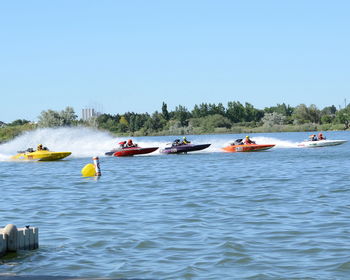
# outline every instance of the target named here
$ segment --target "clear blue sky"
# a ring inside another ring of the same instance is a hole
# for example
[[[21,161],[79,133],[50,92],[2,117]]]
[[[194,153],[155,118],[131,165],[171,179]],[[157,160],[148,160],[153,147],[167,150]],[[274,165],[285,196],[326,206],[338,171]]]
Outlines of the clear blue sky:
[[[167,103],[170,111],[180,104],[192,109],[195,104],[221,102],[226,106],[228,101],[248,102],[260,109],[283,102],[292,106],[316,104],[320,108],[331,105],[344,105],[344,98],[350,99],[350,1],[323,1],[317,0],[267,1],[223,1],[187,0],[165,1],[70,0],[50,1],[11,1],[1,0],[0,5],[0,89],[1,102],[0,121],[9,122],[21,118],[35,121],[42,111],[47,109],[60,110],[71,105],[79,116],[83,107],[99,104],[105,113],[123,113],[127,111],[152,113],[160,109],[163,101]]]

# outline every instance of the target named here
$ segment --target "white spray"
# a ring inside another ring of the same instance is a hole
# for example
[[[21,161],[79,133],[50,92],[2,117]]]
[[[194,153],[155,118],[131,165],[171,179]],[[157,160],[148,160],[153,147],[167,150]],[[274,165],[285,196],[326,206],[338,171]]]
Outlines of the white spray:
[[[117,147],[119,142],[127,139],[130,137],[117,137],[106,132],[94,129],[82,127],[76,127],[70,128],[46,128],[25,132],[11,141],[0,145],[0,160],[7,160],[18,151],[30,148],[36,149],[37,145],[41,144],[53,151],[62,152],[67,151],[72,153],[71,157],[81,157],[104,156],[105,152]],[[234,139],[227,140],[227,135],[193,135],[187,138],[194,144],[200,144],[211,143],[210,147],[200,152],[202,153],[221,152],[223,147],[229,145]],[[170,142],[172,138],[181,138],[178,136],[168,137],[147,137],[131,138],[141,147],[157,147],[164,148]],[[257,136],[251,138],[259,144],[276,144],[276,148],[293,148],[297,147],[297,143],[273,138]],[[152,155],[159,155],[159,149],[151,154]]]

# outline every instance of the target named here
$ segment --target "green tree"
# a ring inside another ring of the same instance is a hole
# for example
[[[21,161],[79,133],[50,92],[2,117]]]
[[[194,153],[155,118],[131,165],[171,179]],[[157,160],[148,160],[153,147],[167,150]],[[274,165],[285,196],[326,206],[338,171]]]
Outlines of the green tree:
[[[272,127],[275,125],[281,125],[285,124],[286,120],[286,116],[283,115],[279,113],[275,112],[271,113],[265,113],[264,117],[262,119],[263,125],[267,127]]]
[[[52,110],[48,109],[50,110],[44,111],[42,111],[40,116],[39,117],[38,126],[41,127],[58,127],[62,125],[62,123],[61,118],[59,112]]]
[[[129,123],[124,115],[120,117],[119,123],[124,125],[127,126],[129,125]]]
[[[166,124],[166,120],[164,119],[163,115],[159,113],[157,111],[152,114],[151,118],[150,118],[146,121],[144,126],[147,131],[150,132],[157,132],[162,130]]]
[[[313,104],[308,107],[304,104],[301,104],[296,107],[295,108],[292,116],[295,121],[296,124],[313,123],[320,123],[321,118],[321,114],[319,109]]]
[[[18,119],[8,124],[10,126],[17,126],[24,125],[28,123],[30,123],[30,121],[23,119]]]
[[[180,121],[181,126],[187,126],[188,124],[188,120],[191,116],[191,115],[187,109],[186,107],[180,105],[175,108],[174,117],[174,119]]]
[[[118,133],[120,129],[120,125],[119,122],[116,121],[112,118],[110,118],[100,127],[103,128],[109,131],[114,133]]]
[[[316,105],[312,104],[313,105],[310,105],[308,109],[310,120],[313,123],[320,123],[321,115],[321,113],[319,109],[318,109]]]
[[[209,107],[207,103],[202,103],[198,106],[199,105],[195,105],[191,115],[195,118],[199,118],[204,117],[209,115]]]
[[[222,103],[217,104],[219,105],[213,104],[209,104],[208,107],[208,114],[211,115],[220,115],[225,116],[226,114],[226,110]]]
[[[331,124],[334,120],[335,118],[335,114],[334,116],[332,115],[322,115],[321,118],[321,124]]]
[[[228,102],[226,113],[227,118],[233,122],[233,123],[237,123],[242,122],[245,120],[245,107],[239,102]]]
[[[349,129],[350,127],[350,108],[349,104],[346,108],[339,110],[336,114],[336,118],[335,120],[336,122],[344,125],[344,129]]]
[[[292,115],[294,110],[294,108],[289,105],[287,105],[284,103],[280,104],[277,104],[277,106],[269,107],[265,108],[264,111],[268,113],[272,113],[275,112],[288,117]]]
[[[320,112],[321,124],[329,124],[333,122],[334,122],[335,118],[336,118],[336,114],[337,110],[335,106],[334,105],[323,108]]]
[[[227,128],[227,129],[231,128],[232,124],[230,120],[220,114],[213,114],[215,115],[210,115],[204,118],[202,122],[202,125],[206,131],[210,132],[215,130],[215,128]]]
[[[191,113],[194,119],[195,118],[199,118],[201,117],[201,113],[198,105],[195,105],[192,111],[191,112]]]
[[[292,117],[293,117],[295,125],[296,124],[303,124],[309,122],[310,120],[307,106],[305,104],[301,104],[297,106],[296,106],[293,113]]]
[[[337,111],[337,108],[333,105],[331,106],[325,107],[325,108],[321,110],[321,114],[324,115],[335,115]]]
[[[76,124],[77,117],[78,117],[75,113],[73,108],[68,106],[69,107],[67,107],[59,113],[61,121],[61,125],[66,126],[68,126]]]
[[[51,127],[68,126],[76,124],[76,122],[77,116],[76,116],[73,108],[71,107],[66,107],[65,110],[60,111],[60,112],[52,110],[42,111],[38,122],[39,127]]]
[[[102,114],[96,118],[96,123],[98,128],[103,129],[105,129],[114,133],[119,132],[119,122],[120,116],[118,115]]]
[[[170,118],[170,117],[167,107],[167,105],[164,101],[162,104],[162,113],[163,117],[167,122]]]
[[[261,110],[256,109],[253,105],[249,103],[245,103],[245,107],[244,112],[245,112],[244,116],[244,120],[247,122],[253,122],[251,121],[257,122],[261,120],[264,115],[263,111]]]

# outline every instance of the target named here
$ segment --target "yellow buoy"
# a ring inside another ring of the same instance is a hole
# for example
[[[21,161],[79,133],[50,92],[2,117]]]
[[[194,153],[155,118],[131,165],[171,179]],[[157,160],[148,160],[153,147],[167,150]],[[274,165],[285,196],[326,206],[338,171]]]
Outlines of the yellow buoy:
[[[91,177],[95,176],[96,172],[94,164],[88,163],[90,164],[85,165],[83,169],[81,171],[83,177]]]

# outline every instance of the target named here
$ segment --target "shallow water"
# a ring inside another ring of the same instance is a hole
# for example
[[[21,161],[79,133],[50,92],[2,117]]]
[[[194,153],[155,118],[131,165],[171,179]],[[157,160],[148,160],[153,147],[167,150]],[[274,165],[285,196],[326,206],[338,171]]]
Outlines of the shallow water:
[[[104,133],[82,129],[61,129],[56,130],[41,130],[24,135],[7,144],[0,145],[0,165],[3,172],[0,176],[1,194],[0,218],[3,227],[10,222],[20,227],[28,224],[39,227],[39,249],[34,251],[24,251],[0,264],[0,273],[19,275],[61,275],[89,277],[160,279],[348,279],[350,271],[349,249],[350,233],[349,143],[332,147],[303,149],[295,145],[307,137],[308,133],[279,133],[251,136],[260,143],[277,143],[276,147],[268,151],[252,153],[222,153],[219,148],[241,135],[212,135],[192,136],[186,137],[196,143],[214,143],[208,150],[185,155],[161,155],[156,152],[151,155],[122,158],[102,157],[103,153],[119,141]],[[24,144],[35,146],[39,141],[55,150],[70,150],[74,153],[65,160],[54,162],[13,162],[7,160],[9,155],[24,148]],[[99,154],[102,173],[100,180],[82,178],[80,171],[85,164],[92,162],[91,157]],[[164,145],[175,137],[145,137],[134,139],[143,146]],[[350,132],[328,132],[328,138],[350,140]]]

